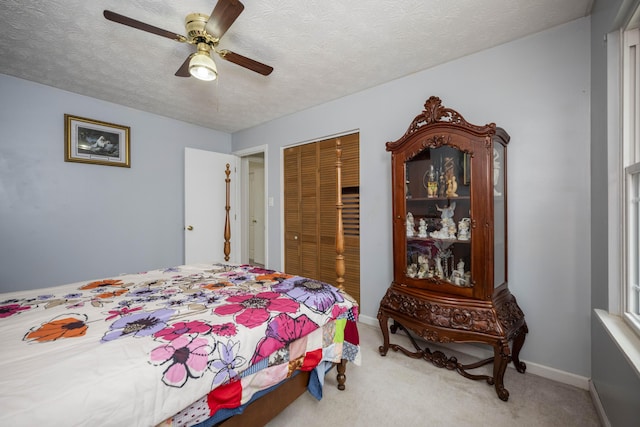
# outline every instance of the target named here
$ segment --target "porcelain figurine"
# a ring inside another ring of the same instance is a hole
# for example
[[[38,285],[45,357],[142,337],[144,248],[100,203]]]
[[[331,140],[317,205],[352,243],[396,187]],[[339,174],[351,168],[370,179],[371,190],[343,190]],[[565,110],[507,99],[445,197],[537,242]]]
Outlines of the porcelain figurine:
[[[406,233],[407,237],[413,237],[415,233],[415,224],[413,214],[410,212],[407,213],[406,222]]]
[[[458,240],[462,240],[465,241],[470,239],[470,218],[463,218],[459,221],[458,226]]]

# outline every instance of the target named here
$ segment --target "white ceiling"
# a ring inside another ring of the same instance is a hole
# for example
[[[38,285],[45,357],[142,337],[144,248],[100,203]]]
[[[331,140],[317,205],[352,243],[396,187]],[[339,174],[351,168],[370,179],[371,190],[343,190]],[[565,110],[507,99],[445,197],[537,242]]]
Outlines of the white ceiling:
[[[0,72],[81,94],[230,133],[250,127],[417,72],[421,70],[586,16],[591,12],[591,0],[243,0],[245,9],[223,37],[219,46],[274,67],[273,73],[266,77],[215,57],[220,77],[214,82],[175,77],[175,72],[195,47],[105,20],[101,12],[106,9],[179,34],[185,34],[183,17],[192,12],[211,14],[216,0],[3,0],[0,4]]]

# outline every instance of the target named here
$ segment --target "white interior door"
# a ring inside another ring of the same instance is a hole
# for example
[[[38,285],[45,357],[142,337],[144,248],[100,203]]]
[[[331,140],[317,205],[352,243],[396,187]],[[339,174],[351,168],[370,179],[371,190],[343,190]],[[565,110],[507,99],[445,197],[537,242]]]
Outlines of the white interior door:
[[[249,257],[254,263],[264,265],[265,261],[265,202],[264,179],[264,165],[259,162],[250,162],[249,181]]]
[[[228,262],[240,262],[240,236],[236,218],[238,196],[236,191],[239,187],[237,169],[238,157],[231,155],[190,148],[185,149],[185,264],[190,264],[204,262],[224,262],[224,242],[226,194],[226,164],[230,165],[230,209],[229,213],[231,234],[230,258]]]

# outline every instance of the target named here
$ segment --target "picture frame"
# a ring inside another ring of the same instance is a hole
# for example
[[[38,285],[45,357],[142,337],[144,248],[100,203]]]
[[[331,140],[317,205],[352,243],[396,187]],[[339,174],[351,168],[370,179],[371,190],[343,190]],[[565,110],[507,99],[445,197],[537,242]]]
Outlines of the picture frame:
[[[71,115],[65,113],[65,162],[74,162],[130,168],[130,127]]]

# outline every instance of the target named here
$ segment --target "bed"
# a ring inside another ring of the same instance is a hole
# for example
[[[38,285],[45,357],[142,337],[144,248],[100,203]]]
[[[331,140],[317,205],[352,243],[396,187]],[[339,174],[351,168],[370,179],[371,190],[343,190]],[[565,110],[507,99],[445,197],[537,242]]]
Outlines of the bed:
[[[0,425],[147,426],[200,426],[263,425],[306,389],[319,400],[322,396],[325,373],[337,365],[338,389],[344,389],[346,362],[361,363],[357,327],[358,305],[342,288],[344,269],[341,211],[341,192],[337,190],[336,285],[260,267],[222,262],[178,266],[41,289],[0,294],[0,337],[2,348],[0,363]],[[338,142],[336,170],[340,190],[341,150]]]

